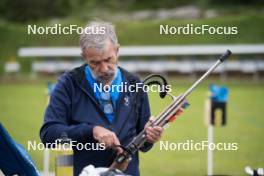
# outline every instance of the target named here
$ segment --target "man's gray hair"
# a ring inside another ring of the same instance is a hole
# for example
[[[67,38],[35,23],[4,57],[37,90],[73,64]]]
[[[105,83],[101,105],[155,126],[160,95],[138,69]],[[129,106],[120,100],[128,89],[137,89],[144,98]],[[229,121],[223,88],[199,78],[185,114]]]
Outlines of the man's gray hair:
[[[99,21],[93,21],[89,23],[88,23],[84,29],[83,32],[80,37],[80,46],[82,50],[83,51],[88,48],[95,48],[101,50],[104,48],[106,41],[110,39],[110,40],[113,44],[118,45],[118,40],[115,32],[115,28],[113,24],[107,22]]]

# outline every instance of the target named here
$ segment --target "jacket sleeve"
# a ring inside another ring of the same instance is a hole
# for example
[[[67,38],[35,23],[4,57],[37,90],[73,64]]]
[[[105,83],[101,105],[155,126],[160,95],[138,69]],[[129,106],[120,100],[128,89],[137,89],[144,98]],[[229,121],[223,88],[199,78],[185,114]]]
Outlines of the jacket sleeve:
[[[147,93],[145,92],[141,92],[140,100],[141,102],[141,106],[139,108],[139,112],[138,128],[137,130],[139,134],[142,130],[144,130],[145,125],[148,121],[151,115],[149,102]],[[153,144],[148,142],[146,142],[140,149],[140,151],[145,152],[146,152],[152,148]]]
[[[62,133],[66,133],[69,138],[74,141],[81,143],[90,142],[94,141],[92,132],[93,130],[93,126],[89,124],[83,123],[75,125],[70,125],[71,112],[72,100],[72,95],[74,90],[73,83],[67,74],[63,74],[59,79],[51,95],[50,100],[45,112],[44,118],[44,122],[40,130],[40,138],[44,144],[49,143],[53,143],[57,139],[61,138]]]

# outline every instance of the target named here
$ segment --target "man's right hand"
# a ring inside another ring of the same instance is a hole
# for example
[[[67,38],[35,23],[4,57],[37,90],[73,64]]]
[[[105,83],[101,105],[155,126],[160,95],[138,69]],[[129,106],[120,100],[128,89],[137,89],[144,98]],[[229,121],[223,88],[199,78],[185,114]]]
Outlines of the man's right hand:
[[[117,150],[118,154],[123,152],[123,150],[119,147],[115,147],[118,145],[120,145],[119,139],[117,137],[115,133],[103,127],[99,126],[95,126],[93,129],[93,135],[94,139],[98,141],[100,143],[104,143],[107,149],[108,148],[112,148],[116,150]]]

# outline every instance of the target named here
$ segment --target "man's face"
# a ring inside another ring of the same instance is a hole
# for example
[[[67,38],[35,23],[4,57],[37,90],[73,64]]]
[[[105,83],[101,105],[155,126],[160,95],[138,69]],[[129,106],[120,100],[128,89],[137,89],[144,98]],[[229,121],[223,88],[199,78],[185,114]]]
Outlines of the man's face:
[[[117,70],[118,50],[118,46],[115,46],[110,40],[108,41],[107,41],[104,48],[100,51],[98,49],[94,48],[88,48],[84,51],[83,51],[82,55],[89,66],[90,66],[92,73],[96,80],[102,83],[107,84],[111,82],[114,78],[115,74]]]

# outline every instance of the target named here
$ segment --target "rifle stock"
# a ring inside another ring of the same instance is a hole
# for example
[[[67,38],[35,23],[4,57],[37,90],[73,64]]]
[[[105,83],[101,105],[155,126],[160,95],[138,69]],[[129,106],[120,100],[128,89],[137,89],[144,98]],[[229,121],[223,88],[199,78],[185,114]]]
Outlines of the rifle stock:
[[[173,100],[171,104],[162,111],[158,116],[154,122],[152,122],[151,126],[158,126],[162,127],[166,125],[166,124],[170,122],[170,118],[174,116],[177,112],[183,105],[184,104],[187,97],[206,77],[211,73],[223,62],[232,54],[230,50],[228,50],[222,55],[221,55],[214,65],[213,65],[195,82],[192,85],[188,90],[179,96],[178,97],[172,96]],[[110,167],[110,169],[118,169],[122,171],[126,170],[127,167],[131,158],[144,144],[147,141],[145,128],[144,130],[139,133],[128,145],[127,147],[123,147],[125,148],[124,152],[118,155]]]

